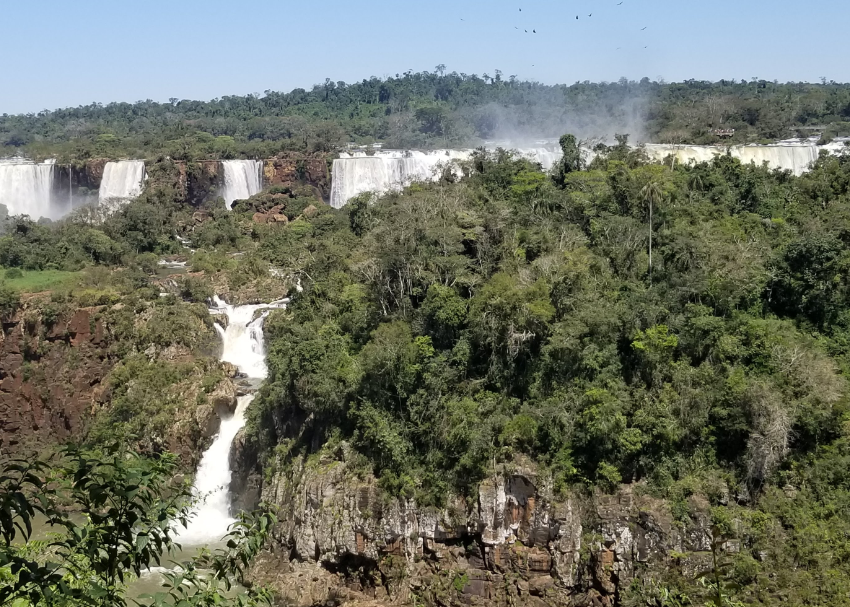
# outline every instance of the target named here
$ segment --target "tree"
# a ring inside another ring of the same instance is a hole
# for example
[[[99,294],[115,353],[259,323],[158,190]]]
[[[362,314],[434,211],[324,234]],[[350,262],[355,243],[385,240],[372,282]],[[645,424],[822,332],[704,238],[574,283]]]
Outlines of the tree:
[[[444,108],[437,106],[427,106],[416,109],[415,117],[420,123],[420,131],[424,133],[441,136],[444,135],[447,118],[447,114]]]
[[[176,461],[170,454],[151,460],[112,446],[104,450],[82,450],[68,446],[57,461],[21,460],[5,461],[0,470],[0,571],[7,573],[5,583],[0,586],[0,604],[9,604],[21,599],[32,605],[88,605],[110,607],[126,605],[126,575],[139,575],[176,548],[176,525],[187,525],[192,505],[187,484],[175,485]],[[269,514],[242,517],[230,533],[227,548],[185,564],[186,573],[173,575],[169,596],[154,598],[152,605],[205,605],[222,600],[219,588],[230,588],[231,580],[258,552],[274,519]],[[58,534],[40,555],[37,543],[31,544],[35,513],[41,514]],[[252,605],[269,602],[264,590],[251,591],[243,602]],[[211,575],[196,575],[199,568],[211,570]]]
[[[560,137],[559,142],[562,152],[562,157],[557,164],[554,171],[554,178],[556,183],[563,187],[567,175],[573,172],[582,170],[584,164],[580,148],[577,140],[575,136],[571,134],[565,134]]]
[[[652,224],[653,218],[653,206],[658,204],[662,199],[663,195],[661,185],[656,181],[649,181],[641,190],[641,195],[644,201],[648,205],[649,215],[649,241],[648,250],[649,260],[648,264],[649,280],[651,284],[652,278],[652,244],[653,228]]]

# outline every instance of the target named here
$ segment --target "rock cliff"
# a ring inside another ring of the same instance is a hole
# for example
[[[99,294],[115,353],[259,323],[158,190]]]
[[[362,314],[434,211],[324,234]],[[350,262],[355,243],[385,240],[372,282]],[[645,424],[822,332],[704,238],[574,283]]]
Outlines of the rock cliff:
[[[664,502],[641,494],[640,487],[624,486],[615,494],[554,496],[547,478],[521,466],[500,470],[478,487],[477,498],[450,500],[445,508],[419,507],[414,500],[389,498],[369,474],[352,470],[344,458],[308,462],[298,458],[267,478],[261,493],[262,500],[281,509],[270,550],[254,567],[252,580],[269,584],[291,603],[302,605],[327,602],[379,600],[379,604],[411,603],[434,605],[616,605],[634,577],[655,567],[696,571],[711,556],[707,517],[695,516],[688,525],[675,524]],[[234,464],[251,463],[251,458],[237,449]],[[247,476],[255,484],[259,478]]]
[[[93,317],[99,308],[83,308],[67,312],[47,326],[43,316],[21,311],[9,322],[4,323],[0,335],[0,442],[5,452],[16,452],[66,440],[82,433],[94,411],[104,400],[104,379],[113,365],[107,353],[107,338],[103,323]]]
[[[108,425],[116,391],[139,393],[133,400],[140,407],[149,407],[161,416],[168,410],[168,418],[148,427],[148,435],[139,436],[137,448],[143,451],[169,450],[177,454],[185,470],[194,469],[203,449],[217,432],[221,417],[231,414],[236,404],[236,367],[220,363],[204,352],[187,347],[179,334],[174,337],[163,331],[167,319],[174,315],[170,310],[149,307],[139,313],[120,304],[79,308],[47,302],[43,296],[30,296],[22,308],[4,322],[0,331],[0,454],[18,456],[43,451],[70,440],[88,439],[100,423],[99,436],[109,438],[113,427]],[[172,383],[137,385],[140,379],[120,373],[122,363],[142,358],[149,364],[181,369]],[[186,314],[182,329],[191,333],[198,344],[218,340],[213,330],[191,314]],[[188,319],[195,319],[195,325],[187,326]],[[102,430],[105,422],[109,432]]]

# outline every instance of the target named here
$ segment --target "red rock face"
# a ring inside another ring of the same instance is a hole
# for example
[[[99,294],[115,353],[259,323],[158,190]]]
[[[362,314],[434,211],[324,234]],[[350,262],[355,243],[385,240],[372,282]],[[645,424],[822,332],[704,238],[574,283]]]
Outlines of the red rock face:
[[[283,186],[308,185],[316,189],[320,198],[327,199],[330,193],[330,177],[326,158],[318,156],[289,155],[270,159],[264,161],[264,187],[279,185]]]
[[[99,187],[102,179],[105,166],[108,161],[107,159],[93,159],[86,162],[85,167],[85,180],[92,188]]]
[[[60,319],[47,331],[38,322],[34,328],[20,318],[4,324],[0,344],[0,448],[4,454],[26,454],[72,438],[83,433],[94,412],[105,399],[105,388],[101,383],[113,365],[105,353],[105,332],[101,322],[92,320],[94,309],[79,309],[67,318]]]

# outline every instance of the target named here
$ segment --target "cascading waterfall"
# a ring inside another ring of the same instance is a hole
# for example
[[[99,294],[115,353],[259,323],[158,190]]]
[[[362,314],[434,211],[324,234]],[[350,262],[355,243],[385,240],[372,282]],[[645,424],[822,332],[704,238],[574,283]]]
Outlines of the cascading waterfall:
[[[456,161],[467,160],[471,155],[471,150],[437,150],[425,152],[416,151],[380,150],[371,155],[359,152],[341,154],[339,159],[335,159],[332,166],[331,207],[340,208],[357,195],[370,191],[379,194],[401,189],[416,181],[432,181],[440,178],[440,167],[456,165],[453,169],[457,172]]]
[[[54,204],[53,195],[55,161],[51,160],[41,163],[36,163],[20,158],[0,160],[0,204],[5,205],[9,215],[28,215],[33,219],[45,218],[57,219],[67,212],[67,208],[60,208],[60,204]]]
[[[238,397],[236,409],[231,417],[222,420],[219,431],[211,446],[203,455],[196,475],[193,492],[201,501],[194,511],[194,515],[186,529],[179,532],[179,540],[184,546],[201,545],[218,541],[227,533],[229,525],[236,520],[231,516],[229,489],[231,474],[229,459],[232,442],[245,423],[245,412],[254,398],[254,393]],[[263,323],[270,310],[285,308],[287,299],[268,304],[231,306],[215,296],[210,313],[227,317],[227,327],[223,328],[217,322],[216,328],[222,338],[222,361],[232,363],[251,380],[260,381],[267,376],[263,330]]]
[[[334,160],[332,167],[331,206],[340,208],[357,195],[367,191],[381,194],[406,187],[415,181],[431,181],[440,178],[439,165],[470,158],[473,150],[453,150],[444,149],[427,152],[392,150],[379,150],[369,154],[363,151],[341,153],[339,158]],[[790,171],[798,176],[806,172],[822,150],[834,154],[850,153],[845,140],[837,140],[825,145],[817,146],[816,140],[788,140],[769,145],[707,146],[689,145],[645,144],[645,151],[651,160],[661,162],[672,156],[675,163],[706,162],[719,155],[729,154],[745,164],[753,163],[760,165],[766,162],[770,168]],[[485,147],[492,150],[498,147],[515,150],[521,155],[540,164],[544,171],[550,171],[563,155],[558,145],[545,141],[538,141],[528,147],[514,145],[510,142],[486,142]],[[585,162],[590,162],[596,155],[590,148],[581,147]]]
[[[105,165],[97,199],[100,205],[108,205],[112,207],[117,207],[134,199],[140,195],[143,187],[143,183],[146,175],[144,162],[139,160],[127,160],[123,161],[109,162]]]
[[[830,153],[838,153],[839,149],[836,145],[819,146],[811,140],[780,142],[770,145],[705,146],[658,144],[645,144],[645,151],[651,160],[662,161],[669,157],[673,158],[674,162],[682,164],[708,162],[717,156],[728,154],[746,164],[754,163],[759,166],[766,162],[770,169],[788,170],[798,177],[808,171],[812,163],[816,161],[822,149]]]
[[[262,162],[255,160],[223,160],[222,164],[224,175],[224,184],[221,191],[221,195],[224,199],[227,207],[231,208],[234,201],[246,199],[262,191]]]

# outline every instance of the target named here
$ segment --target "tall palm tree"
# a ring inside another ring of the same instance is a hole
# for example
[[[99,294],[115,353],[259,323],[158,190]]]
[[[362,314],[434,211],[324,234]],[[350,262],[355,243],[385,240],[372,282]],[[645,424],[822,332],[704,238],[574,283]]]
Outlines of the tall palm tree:
[[[661,186],[657,181],[649,181],[641,190],[641,195],[645,203],[648,204],[649,210],[649,275],[650,285],[652,280],[652,239],[653,231],[652,227],[653,213],[653,207],[661,201],[663,197]]]

